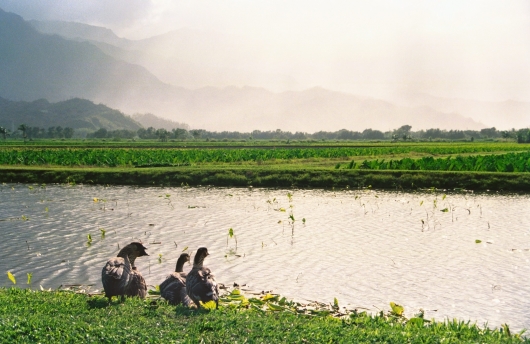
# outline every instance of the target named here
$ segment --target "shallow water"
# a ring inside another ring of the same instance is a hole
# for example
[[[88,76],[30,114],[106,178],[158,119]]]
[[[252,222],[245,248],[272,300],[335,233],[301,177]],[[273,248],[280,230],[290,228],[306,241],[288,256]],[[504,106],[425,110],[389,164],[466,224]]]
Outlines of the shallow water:
[[[517,195],[489,195],[417,193],[362,191],[287,190],[212,188],[160,188],[84,186],[7,184],[0,186],[0,249],[2,253],[0,286],[12,285],[6,275],[8,270],[14,274],[20,287],[26,287],[26,273],[33,272],[32,287],[54,288],[67,284],[93,284],[92,290],[101,289],[100,274],[105,261],[133,239],[146,243],[150,256],[138,258],[136,264],[150,285],[157,285],[173,270],[178,256],[186,246],[192,251],[201,246],[207,246],[211,254],[206,261],[220,282],[246,284],[253,290],[270,290],[298,300],[315,300],[331,302],[335,296],[341,305],[372,311],[388,310],[390,301],[404,305],[408,317],[423,307],[427,318],[457,318],[495,327],[507,322],[513,329],[530,328],[530,230],[530,197]],[[236,238],[228,238],[228,229],[233,228]],[[92,245],[87,245],[87,234],[92,236]],[[291,213],[295,221],[293,227],[289,218]],[[102,239],[100,227],[107,232]]]

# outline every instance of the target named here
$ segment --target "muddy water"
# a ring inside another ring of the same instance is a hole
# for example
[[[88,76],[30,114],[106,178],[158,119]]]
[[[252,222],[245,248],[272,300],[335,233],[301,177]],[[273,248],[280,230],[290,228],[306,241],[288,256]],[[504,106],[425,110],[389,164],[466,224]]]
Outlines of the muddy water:
[[[105,261],[131,240],[140,240],[146,244],[150,256],[137,259],[137,265],[150,285],[158,285],[173,268],[180,252],[187,247],[190,252],[201,246],[207,246],[211,254],[206,261],[220,282],[245,284],[256,290],[272,290],[295,299],[329,301],[336,297],[341,305],[374,311],[388,309],[390,300],[403,305],[409,317],[422,308],[428,318],[458,318],[496,327],[505,322],[515,329],[530,328],[530,196],[457,194],[360,191],[285,190],[210,188],[152,188],[48,185],[44,189],[38,185],[8,184],[0,186],[0,273],[0,286],[10,286],[6,271],[15,274],[19,286],[26,286],[28,272],[33,273],[32,287],[55,288],[62,284],[92,284],[92,290],[101,289],[100,274]],[[233,228],[235,238],[228,238],[228,228]],[[87,234],[93,238],[88,246]]]

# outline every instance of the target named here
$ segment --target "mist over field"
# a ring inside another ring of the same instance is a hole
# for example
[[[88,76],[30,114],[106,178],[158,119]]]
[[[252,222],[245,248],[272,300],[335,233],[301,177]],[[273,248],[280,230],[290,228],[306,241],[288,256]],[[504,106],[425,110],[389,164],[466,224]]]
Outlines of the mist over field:
[[[408,123],[416,130],[436,127],[443,129],[519,128],[530,125],[530,6],[527,1],[325,1],[152,1],[128,0],[104,1],[0,0],[0,24],[8,25],[0,34],[3,44],[0,50],[0,76],[6,81],[0,88],[0,98],[33,101],[42,97],[55,102],[78,97],[100,102],[128,113],[148,113],[209,130],[275,130],[309,131],[372,128],[386,131]]]

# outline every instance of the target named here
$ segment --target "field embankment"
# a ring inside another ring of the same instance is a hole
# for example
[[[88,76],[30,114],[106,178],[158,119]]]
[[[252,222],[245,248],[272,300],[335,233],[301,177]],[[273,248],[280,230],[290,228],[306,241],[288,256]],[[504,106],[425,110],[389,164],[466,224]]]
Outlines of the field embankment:
[[[457,172],[431,171],[344,170],[340,169],[292,168],[224,167],[226,168],[199,167],[126,168],[70,168],[48,167],[11,167],[1,166],[0,171],[0,182],[47,183],[68,183],[162,186],[200,185],[206,186],[273,187],[328,188],[348,188],[369,187],[396,190],[412,190],[425,188],[454,189],[461,189],[481,191],[530,192],[530,173]]]

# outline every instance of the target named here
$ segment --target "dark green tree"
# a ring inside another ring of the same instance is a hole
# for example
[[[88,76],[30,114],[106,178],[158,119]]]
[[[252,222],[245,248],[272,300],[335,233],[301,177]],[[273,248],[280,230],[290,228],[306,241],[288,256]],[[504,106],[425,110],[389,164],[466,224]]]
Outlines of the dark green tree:
[[[18,130],[21,131],[23,136],[24,142],[26,142],[28,126],[25,124],[21,124],[20,126],[19,124]]]

